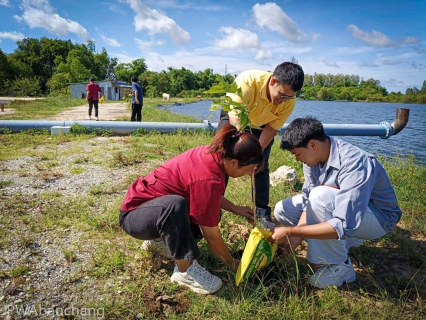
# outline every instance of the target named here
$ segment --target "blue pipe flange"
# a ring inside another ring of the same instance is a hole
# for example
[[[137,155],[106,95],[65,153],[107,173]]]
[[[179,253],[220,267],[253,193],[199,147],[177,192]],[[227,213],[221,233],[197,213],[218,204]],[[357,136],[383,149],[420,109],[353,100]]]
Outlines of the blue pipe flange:
[[[393,135],[394,130],[392,126],[389,122],[382,122],[379,124],[385,126],[386,130],[386,134],[384,136],[380,136],[380,138],[384,139],[388,139],[389,137]]]
[[[214,131],[214,127],[212,126],[209,120],[203,120],[203,124],[204,124],[206,130],[210,130],[209,129]]]

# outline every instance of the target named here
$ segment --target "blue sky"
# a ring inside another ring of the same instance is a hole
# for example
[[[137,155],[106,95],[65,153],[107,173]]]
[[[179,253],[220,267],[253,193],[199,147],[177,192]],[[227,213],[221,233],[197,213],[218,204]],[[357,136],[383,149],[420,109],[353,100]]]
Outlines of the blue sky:
[[[12,53],[16,48],[15,42],[26,37],[39,38],[43,36],[81,43],[93,39],[99,52],[104,46],[111,57],[117,57],[120,62],[128,62],[138,58],[145,58],[149,70],[156,71],[167,70],[168,67],[189,69],[195,72],[211,68],[218,74],[236,74],[247,69],[273,70],[277,64],[295,57],[306,73],[356,74],[365,79],[374,78],[390,91],[403,92],[409,87],[421,87],[426,77],[426,0],[385,0],[344,0],[295,0],[268,2],[245,0],[224,1],[220,0],[158,0],[154,1],[128,0],[101,1],[87,0],[0,0],[0,48],[6,53]]]

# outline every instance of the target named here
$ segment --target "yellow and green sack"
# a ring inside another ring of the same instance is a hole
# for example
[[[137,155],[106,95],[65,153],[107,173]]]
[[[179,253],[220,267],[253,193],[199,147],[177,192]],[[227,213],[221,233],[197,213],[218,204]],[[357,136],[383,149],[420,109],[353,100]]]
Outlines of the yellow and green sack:
[[[271,243],[266,240],[273,234],[273,232],[261,229],[258,229],[257,227],[252,230],[247,243],[245,247],[243,255],[237,271],[236,278],[236,285],[238,286],[242,281],[250,278],[255,272],[268,264],[272,261],[276,251],[278,247],[276,243]]]

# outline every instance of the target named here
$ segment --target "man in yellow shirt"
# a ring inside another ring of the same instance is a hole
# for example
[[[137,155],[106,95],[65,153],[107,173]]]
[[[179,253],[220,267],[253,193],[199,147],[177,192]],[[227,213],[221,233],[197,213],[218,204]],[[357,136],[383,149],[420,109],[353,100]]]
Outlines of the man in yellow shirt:
[[[238,75],[235,79],[237,86],[242,89],[242,98],[235,94],[231,93],[226,93],[234,101],[247,104],[249,115],[251,130],[258,138],[263,149],[265,160],[264,170],[255,175],[256,200],[255,198],[257,219],[264,224],[271,221],[271,208],[268,206],[269,202],[269,170],[268,161],[270,152],[274,141],[274,137],[279,129],[281,129],[293,110],[295,103],[296,94],[302,88],[304,80],[304,73],[300,65],[290,62],[284,62],[277,66],[273,73],[257,70],[247,70]],[[237,110],[228,112],[222,110],[220,115],[219,128],[226,123],[231,123],[239,128]]]

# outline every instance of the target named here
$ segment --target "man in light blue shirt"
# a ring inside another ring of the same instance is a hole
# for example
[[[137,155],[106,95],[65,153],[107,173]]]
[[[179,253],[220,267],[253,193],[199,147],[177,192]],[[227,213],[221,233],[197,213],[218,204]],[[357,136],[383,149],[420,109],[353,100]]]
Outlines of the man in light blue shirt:
[[[303,167],[305,180],[302,190],[302,194],[282,200],[275,205],[274,217],[285,227],[276,227],[269,241],[296,247],[305,239],[308,243],[307,260],[314,264],[322,265],[311,278],[311,284],[321,289],[330,286],[339,286],[356,280],[356,275],[348,254],[349,247],[361,245],[363,239],[375,239],[383,236],[395,227],[402,215],[390,178],[381,163],[372,155],[340,139],[327,136],[321,123],[312,117],[294,119],[286,129],[280,145],[281,149],[288,150],[295,155],[296,160],[304,163]]]

